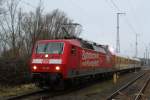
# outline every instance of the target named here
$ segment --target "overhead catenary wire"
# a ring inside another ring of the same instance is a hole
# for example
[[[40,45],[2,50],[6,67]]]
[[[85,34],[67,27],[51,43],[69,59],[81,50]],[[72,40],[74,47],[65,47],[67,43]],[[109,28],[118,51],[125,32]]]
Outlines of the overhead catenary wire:
[[[127,23],[127,25],[135,35],[137,32],[127,17],[125,17],[125,20],[124,18],[126,25]],[[113,0],[109,0],[113,7],[115,8],[113,8],[109,5],[111,8],[112,9],[116,8],[115,9],[118,11],[116,12],[122,12],[122,11],[119,7]],[[107,0],[105,0],[107,1],[109,1]]]
[[[142,24],[138,24],[140,23],[138,19],[136,18],[138,17],[135,12],[136,11],[137,11],[135,7],[135,6],[131,0],[128,0],[129,4],[130,5],[128,5],[132,13],[130,14],[132,14],[136,24],[137,29],[139,29],[141,30],[142,27],[138,26]],[[141,28],[139,28],[139,27],[140,27]]]
[[[125,21],[127,25],[134,34],[137,34],[137,32],[127,17],[125,17],[124,21]]]
[[[121,11],[114,1],[112,0],[110,0],[113,6],[119,11]]]

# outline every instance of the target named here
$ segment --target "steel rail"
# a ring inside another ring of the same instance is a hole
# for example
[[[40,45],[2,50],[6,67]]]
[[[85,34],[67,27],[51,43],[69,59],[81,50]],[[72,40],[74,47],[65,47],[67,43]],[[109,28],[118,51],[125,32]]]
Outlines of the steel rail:
[[[123,90],[132,84],[140,78],[146,74],[146,72],[144,73],[141,75],[140,75],[133,80],[124,85],[113,93],[108,97],[107,96],[106,100],[112,100],[115,96],[119,94],[119,92]]]
[[[38,91],[29,92],[31,93],[22,94],[20,95],[7,98],[3,99],[6,100],[21,100],[19,99],[23,98],[34,95],[39,93],[46,92],[46,90],[36,90]]]
[[[146,81],[145,83],[138,94],[137,95],[134,100],[139,100],[144,92],[146,88],[150,81],[150,76]]]

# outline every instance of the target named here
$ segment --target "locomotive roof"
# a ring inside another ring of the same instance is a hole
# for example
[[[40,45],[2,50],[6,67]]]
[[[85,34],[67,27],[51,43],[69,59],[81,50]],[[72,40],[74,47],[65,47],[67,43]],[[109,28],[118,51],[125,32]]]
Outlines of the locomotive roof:
[[[39,42],[43,42],[41,41],[46,42],[68,42],[74,45],[81,47],[81,45],[80,41],[79,41],[75,39],[56,39],[54,40],[39,40]]]

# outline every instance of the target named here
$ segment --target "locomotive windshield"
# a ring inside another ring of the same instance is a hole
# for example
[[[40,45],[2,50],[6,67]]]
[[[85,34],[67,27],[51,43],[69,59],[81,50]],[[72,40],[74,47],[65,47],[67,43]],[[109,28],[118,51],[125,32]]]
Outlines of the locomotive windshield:
[[[50,42],[46,43],[39,43],[36,48],[36,53],[40,53],[53,54],[62,54],[63,50],[64,43],[56,42]]]

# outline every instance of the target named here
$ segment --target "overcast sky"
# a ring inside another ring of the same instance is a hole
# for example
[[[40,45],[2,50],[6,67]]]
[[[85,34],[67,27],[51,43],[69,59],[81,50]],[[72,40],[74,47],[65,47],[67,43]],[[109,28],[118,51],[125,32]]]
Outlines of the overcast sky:
[[[42,0],[44,7],[44,13],[50,12],[55,9],[59,9],[65,12],[68,16],[69,17],[75,21],[73,22],[80,23],[83,27],[83,31],[80,37],[85,38],[83,39],[91,40],[100,44],[108,44],[113,47],[116,48],[116,14],[117,12],[121,12],[126,13],[125,15],[121,15],[120,18],[120,35],[121,53],[125,55],[135,56],[135,33],[139,34],[138,37],[138,56],[143,57],[144,55],[145,50],[146,46],[150,48],[150,11],[149,13],[150,7],[150,0]],[[28,11],[35,10],[35,8],[38,4],[40,0],[22,0],[21,5],[22,8],[26,11]]]

